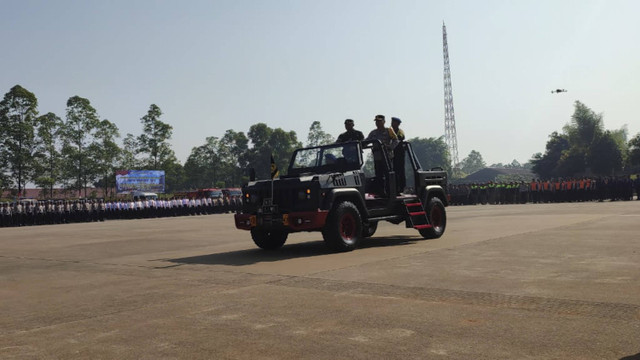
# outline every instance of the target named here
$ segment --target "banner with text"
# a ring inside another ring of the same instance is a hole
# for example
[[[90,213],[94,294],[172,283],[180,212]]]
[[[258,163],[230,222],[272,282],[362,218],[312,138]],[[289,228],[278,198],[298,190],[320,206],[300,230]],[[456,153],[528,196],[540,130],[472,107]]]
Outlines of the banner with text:
[[[165,187],[165,170],[120,170],[116,172],[116,187],[117,193],[128,193],[134,191],[145,191],[159,193],[164,193]]]

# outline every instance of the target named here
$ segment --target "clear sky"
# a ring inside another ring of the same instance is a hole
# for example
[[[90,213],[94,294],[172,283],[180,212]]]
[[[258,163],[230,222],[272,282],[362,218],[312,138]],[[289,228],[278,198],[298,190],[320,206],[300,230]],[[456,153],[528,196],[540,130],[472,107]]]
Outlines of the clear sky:
[[[320,121],[324,130],[336,137],[343,129],[344,118],[354,118],[358,129],[366,133],[374,128],[373,115],[399,116],[408,137],[438,137],[444,134],[442,23],[447,27],[459,155],[461,161],[472,149],[481,152],[487,164],[517,160],[524,163],[536,152],[544,152],[549,133],[561,130],[573,114],[573,102],[579,100],[604,117],[605,128],[614,129],[627,125],[631,137],[640,131],[637,104],[640,97],[640,1],[590,0],[474,1],[270,0],[134,1],[0,0],[0,33],[2,37],[0,91],[3,95],[18,83],[38,96],[40,113],[53,112],[64,118],[67,99],[76,95],[88,98],[101,116],[117,124],[122,135],[141,133],[140,120],[153,102],[165,112],[161,119],[175,127],[172,143],[178,159],[184,163],[192,148],[203,144],[206,136],[221,136],[228,129],[245,132],[256,122],[295,131],[304,143],[312,121]],[[550,94],[556,88],[568,89],[568,93]]]

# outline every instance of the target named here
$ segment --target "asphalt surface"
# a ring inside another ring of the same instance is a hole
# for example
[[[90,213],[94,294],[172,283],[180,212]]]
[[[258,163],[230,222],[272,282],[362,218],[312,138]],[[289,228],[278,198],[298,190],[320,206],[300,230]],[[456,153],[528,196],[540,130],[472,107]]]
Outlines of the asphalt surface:
[[[447,233],[439,240],[422,240],[416,231],[400,225],[381,224],[375,236],[354,252],[334,254],[326,250],[319,233],[292,234],[280,252],[266,252],[255,247],[247,231],[235,230],[231,214],[178,218],[111,221],[107,222],[0,229],[0,359],[502,359],[640,359],[640,201],[627,202],[449,207]]]

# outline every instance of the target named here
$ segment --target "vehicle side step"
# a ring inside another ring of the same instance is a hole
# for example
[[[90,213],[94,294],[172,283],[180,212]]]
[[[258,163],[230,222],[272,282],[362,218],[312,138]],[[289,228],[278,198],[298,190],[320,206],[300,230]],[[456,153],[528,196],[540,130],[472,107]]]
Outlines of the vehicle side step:
[[[418,230],[430,228],[433,226],[429,222],[425,211],[421,202],[414,200],[409,200],[404,202],[404,204],[406,211],[406,227],[409,228],[411,227]]]

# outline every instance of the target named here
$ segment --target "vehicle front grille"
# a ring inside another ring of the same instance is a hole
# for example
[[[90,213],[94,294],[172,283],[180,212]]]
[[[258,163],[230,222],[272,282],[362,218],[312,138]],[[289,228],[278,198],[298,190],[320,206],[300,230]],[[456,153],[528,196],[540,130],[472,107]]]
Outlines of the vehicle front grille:
[[[264,183],[254,187],[249,190],[252,201],[250,205],[245,202],[245,210],[255,211],[263,205],[265,199],[272,198],[272,205],[277,205],[280,212],[304,211],[317,208],[317,201],[318,197],[317,190],[313,190],[310,195],[311,199],[306,199],[306,189],[309,187],[301,187],[300,184],[292,184],[287,182],[283,183],[277,182],[274,187],[272,196],[271,184]],[[302,200],[299,195],[300,193],[304,194]]]

